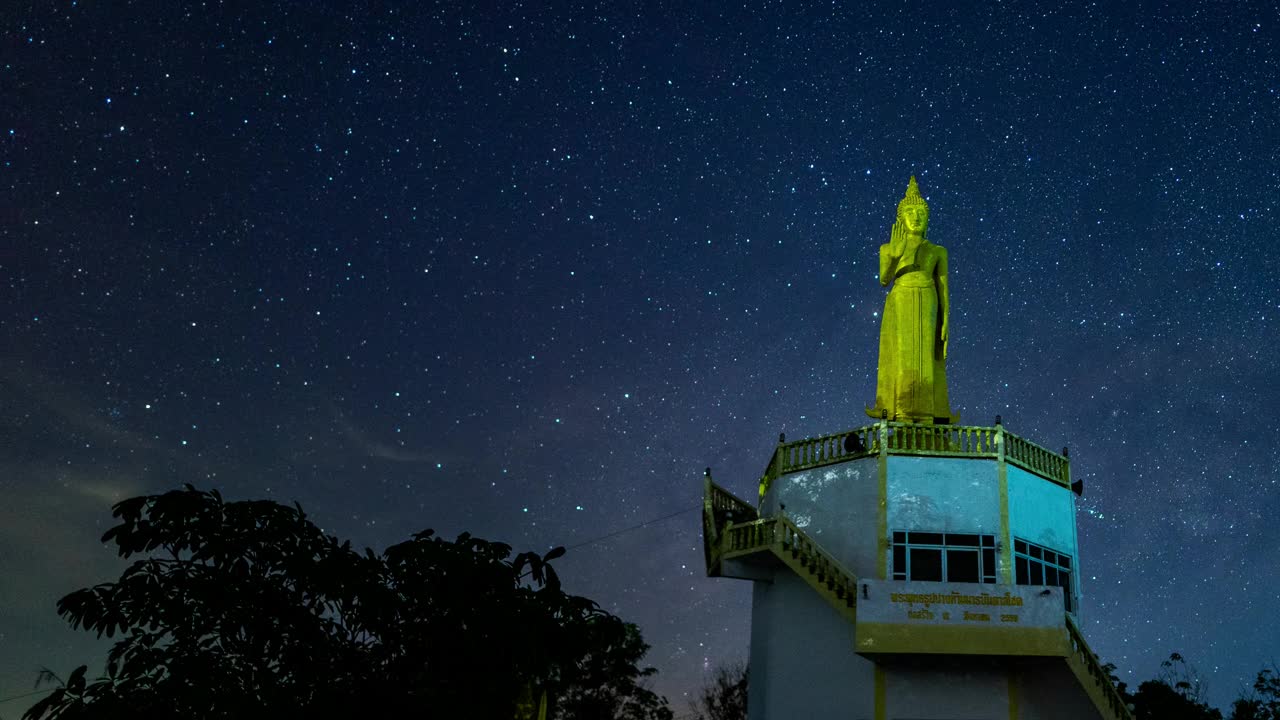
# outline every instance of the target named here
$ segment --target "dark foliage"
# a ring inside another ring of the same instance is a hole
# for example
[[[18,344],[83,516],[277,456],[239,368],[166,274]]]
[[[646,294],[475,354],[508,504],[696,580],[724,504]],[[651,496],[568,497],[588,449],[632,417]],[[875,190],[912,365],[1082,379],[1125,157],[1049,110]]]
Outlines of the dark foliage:
[[[1115,673],[1116,667],[1115,663],[1106,663],[1102,666],[1102,670],[1107,673],[1108,678],[1115,687],[1127,705],[1132,705],[1133,699],[1133,695],[1128,690],[1127,683],[1121,681]]]
[[[702,688],[700,695],[693,704],[692,710],[697,720],[746,720],[749,676],[749,667],[745,664],[736,664],[728,666],[718,666],[710,683]]]
[[[1124,692],[1123,683],[1118,684],[1134,709],[1134,715],[1137,720],[1222,720],[1222,712],[1208,706],[1204,699],[1206,693],[1204,684],[1195,669],[1186,663],[1185,659],[1178,653],[1172,653],[1169,658],[1161,663],[1162,670],[1160,678],[1143,682],[1131,696]]]
[[[1115,676],[1113,664],[1107,663],[1104,667],[1113,683],[1134,711],[1136,720],[1222,720],[1222,713],[1205,702],[1205,685],[1194,668],[1190,666],[1180,654],[1172,653],[1168,660],[1161,663],[1161,677],[1141,683],[1136,693],[1129,693],[1126,685]],[[1228,720],[1280,720],[1280,672],[1274,666],[1260,670],[1251,688],[1233,702]]]
[[[1259,671],[1251,690],[1233,702],[1231,720],[1280,720],[1280,672],[1274,665],[1270,668],[1265,668]]]
[[[576,665],[579,674],[575,683],[565,686],[558,698],[555,716],[561,720],[672,720],[673,716],[665,700],[643,686],[643,680],[657,673],[653,667],[636,672],[636,665],[648,649],[635,625],[619,626],[622,632],[609,637],[607,644],[602,642]]]
[[[1164,682],[1156,680],[1142,682],[1133,697],[1134,713],[1136,720],[1222,720],[1222,713],[1202,702],[1195,701]]]
[[[511,554],[509,546],[463,535],[450,543],[424,531],[378,555],[368,549],[362,554],[319,530],[300,509],[266,501],[225,502],[216,491],[202,492],[188,486],[185,490],[129,499],[114,506],[119,523],[103,536],[124,558],[139,557],[116,581],[73,592],[58,602],[58,613],[74,626],[118,639],[110,651],[104,676],[89,682],[84,665],[24,715],[24,719],[355,717],[376,709],[378,716],[511,718],[518,693],[529,685],[548,690],[553,716],[578,720],[601,717],[670,720],[667,702],[642,686],[653,671],[636,665],[647,649],[636,628],[599,609],[592,600],[565,594],[549,562],[565,552]]]

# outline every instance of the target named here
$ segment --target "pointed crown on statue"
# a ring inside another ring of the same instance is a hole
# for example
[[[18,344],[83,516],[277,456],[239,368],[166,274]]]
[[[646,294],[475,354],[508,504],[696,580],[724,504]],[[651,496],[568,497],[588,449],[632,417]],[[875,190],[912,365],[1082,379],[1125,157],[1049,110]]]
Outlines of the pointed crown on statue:
[[[907,207],[912,206],[920,206],[928,210],[928,206],[924,198],[921,196],[916,179],[913,174],[910,178],[905,195],[898,205],[897,209],[899,214]]]

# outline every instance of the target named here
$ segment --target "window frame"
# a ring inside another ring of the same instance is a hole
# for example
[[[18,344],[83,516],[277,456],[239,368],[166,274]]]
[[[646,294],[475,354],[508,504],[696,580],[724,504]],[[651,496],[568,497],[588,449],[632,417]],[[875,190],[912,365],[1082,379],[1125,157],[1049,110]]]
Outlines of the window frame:
[[[1031,542],[1023,538],[1015,537],[1013,551],[1014,585],[1049,587],[1059,587],[1063,589],[1064,605],[1067,612],[1074,614],[1076,610],[1075,560],[1071,555],[1040,544]],[[1058,582],[1047,583],[1050,571]],[[1039,582],[1031,582],[1038,576]],[[1065,575],[1066,585],[1061,581]]]
[[[890,576],[895,581],[921,581],[966,582],[976,584],[998,584],[999,560],[996,535],[977,531],[953,531],[939,532],[916,530],[893,530],[890,535]],[[941,580],[917,580],[911,576],[911,550],[938,550],[941,556],[940,572]],[[948,580],[948,557],[953,552],[970,552],[976,556],[977,566],[977,577],[973,580]]]

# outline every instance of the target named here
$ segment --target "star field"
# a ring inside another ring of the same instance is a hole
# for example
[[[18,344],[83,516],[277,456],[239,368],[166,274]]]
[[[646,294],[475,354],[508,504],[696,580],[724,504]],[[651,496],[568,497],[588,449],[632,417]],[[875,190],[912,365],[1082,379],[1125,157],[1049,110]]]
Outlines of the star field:
[[[795,439],[862,426],[874,395],[879,312],[876,254],[912,173],[931,205],[930,238],[949,249],[953,306],[948,371],[952,402],[966,423],[989,425],[999,413],[1010,430],[1054,450],[1066,445],[1086,491],[1079,504],[1083,629],[1094,649],[1132,685],[1153,676],[1171,651],[1183,653],[1210,682],[1210,701],[1223,708],[1277,652],[1280,573],[1280,436],[1269,428],[1268,409],[1280,401],[1280,263],[1274,246],[1280,168],[1280,18],[1273,3],[982,4],[513,4],[475,9],[449,3],[294,3],[110,4],[79,0],[0,10],[0,483],[0,699],[29,692],[39,666],[62,670],[105,655],[105,643],[66,628],[53,609],[57,597],[118,575],[122,565],[98,542],[116,500],[191,483],[237,497],[298,501],[325,530],[380,549],[426,527],[508,542],[518,550],[572,547],[556,566],[569,589],[642,626],[658,685],[678,713],[714,665],[746,658],[750,584],[704,577],[699,518],[702,468],[748,500],[780,431]],[[0,714],[17,715],[26,701],[0,704]]]

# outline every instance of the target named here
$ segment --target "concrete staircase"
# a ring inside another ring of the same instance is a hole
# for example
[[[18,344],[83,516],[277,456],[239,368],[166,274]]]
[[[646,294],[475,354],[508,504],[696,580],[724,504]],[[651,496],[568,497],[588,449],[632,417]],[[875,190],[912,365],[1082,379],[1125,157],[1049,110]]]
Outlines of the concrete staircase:
[[[771,556],[792,570],[850,622],[855,621],[857,578],[784,515],[759,519],[756,509],[713,483],[708,471],[704,507],[704,545],[709,576],[723,576],[727,562],[763,554]]]

